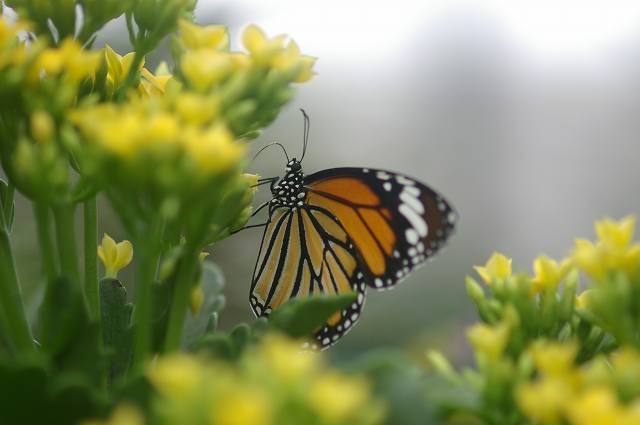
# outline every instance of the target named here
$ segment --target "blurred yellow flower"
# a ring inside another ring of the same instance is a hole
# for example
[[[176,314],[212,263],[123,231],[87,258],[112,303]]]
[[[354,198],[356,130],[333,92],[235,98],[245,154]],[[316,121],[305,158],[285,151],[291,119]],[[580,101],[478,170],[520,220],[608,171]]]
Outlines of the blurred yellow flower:
[[[483,356],[490,361],[498,359],[503,353],[506,348],[510,334],[510,325],[506,322],[502,322],[493,326],[483,323],[477,323],[467,330],[467,336],[469,340],[478,354]]]
[[[317,414],[329,423],[341,423],[346,422],[362,408],[368,400],[369,392],[369,388],[366,382],[361,379],[348,377],[337,373],[327,373],[321,375],[313,382],[308,394],[310,404],[315,407]]]
[[[596,387],[588,390],[570,403],[566,405],[567,415],[572,425],[622,425],[621,419],[624,414],[621,407],[618,402],[616,395],[612,389],[608,387]]]
[[[595,227],[596,233],[602,242],[617,248],[626,248],[632,240],[636,221],[634,216],[627,216],[619,221],[615,221],[609,218],[606,218],[595,223]]]
[[[102,261],[106,271],[105,276],[111,278],[116,278],[119,271],[130,263],[133,257],[133,246],[127,239],[118,243],[108,235],[104,234],[102,242],[98,247],[98,255],[101,260]]]
[[[258,27],[254,25],[250,25],[243,31],[242,40],[245,47],[258,61],[270,60],[275,53],[283,48],[284,43],[286,39],[286,35],[279,35],[271,39],[267,38],[264,32]]]
[[[571,265],[570,261],[567,259],[563,260],[559,263],[545,255],[541,255],[534,260],[533,267],[535,275],[532,279],[533,288],[536,293],[540,293],[546,290],[555,291],[557,288],[560,282],[566,275],[570,269]]]
[[[166,88],[167,84],[172,77],[172,75],[168,74],[157,74],[155,75],[145,68],[141,68],[141,77],[139,85],[138,90],[141,94],[149,96],[156,95],[161,95],[165,93]]]
[[[51,142],[55,134],[56,129],[54,120],[49,113],[44,110],[40,109],[33,112],[31,116],[31,135],[36,142],[43,143]]]
[[[202,26],[194,24],[182,18],[178,23],[180,34],[180,38],[185,48],[190,50],[203,49],[228,50],[229,46],[229,36],[225,27],[217,25]]]
[[[187,80],[192,84],[194,88],[201,92],[207,92],[213,85],[229,75],[233,68],[231,58],[229,54],[219,52],[211,50],[199,49],[201,50],[188,51],[183,54],[180,61],[181,70]]]
[[[587,240],[581,239],[576,240],[574,249],[571,257],[573,262],[581,269],[596,279],[602,279],[607,271],[619,268],[634,277],[640,267],[640,244],[631,244],[635,228],[635,218],[630,216],[617,221],[606,219],[596,222],[595,227],[599,239],[595,244]]]
[[[485,266],[475,266],[474,268],[483,280],[488,284],[497,279],[505,279],[511,276],[512,272],[512,260],[501,253],[495,252],[487,262]]]
[[[185,129],[183,136],[184,146],[191,157],[205,173],[215,174],[224,172],[236,165],[246,152],[246,145],[241,142],[235,141],[231,133],[224,125],[220,123],[202,131],[193,131],[189,128]]]
[[[179,117],[185,122],[196,125],[204,125],[210,123],[217,117],[219,110],[219,103],[218,98],[214,95],[210,95],[191,93],[186,92],[175,99],[175,109]]]
[[[578,351],[578,345],[572,342],[561,343],[548,341],[538,341],[531,349],[532,356],[537,368],[541,373],[552,376],[558,376],[565,375],[573,370],[574,361]]]
[[[543,424],[551,424],[558,423],[564,410],[564,406],[571,402],[572,392],[572,388],[565,383],[562,379],[554,378],[547,378],[531,383],[527,383],[517,388],[516,395],[516,400],[523,413],[538,423]]]
[[[105,420],[93,420],[82,422],[82,425],[144,425],[145,423],[144,417],[138,409],[132,406],[126,405],[121,405],[115,408],[109,419]]]
[[[211,412],[210,416],[212,425],[268,425],[273,423],[273,412],[272,401],[268,395],[263,390],[246,387],[237,387],[235,388],[227,389],[216,402]]]
[[[316,59],[312,57],[301,55],[298,45],[292,40],[285,49],[278,51],[274,56],[272,63],[273,68],[280,70],[287,71],[294,68],[299,67],[299,72],[295,82],[305,82],[311,79],[313,75],[312,69]]]
[[[68,37],[62,41],[58,47],[46,48],[39,54],[30,73],[30,82],[35,83],[40,77],[42,72],[50,76],[55,76],[59,75],[63,76],[71,82],[76,84],[88,77],[93,76],[100,62],[100,54],[96,52],[91,52],[85,51],[77,41]]]
[[[280,335],[268,335],[261,346],[258,354],[262,357],[267,366],[268,370],[287,383],[291,383],[304,377],[314,371],[319,367],[319,359],[311,353],[302,351],[300,342],[286,338]]]
[[[162,357],[158,359],[155,365],[151,365],[147,373],[147,375],[153,385],[162,395],[172,399],[185,399],[191,397],[195,391],[197,391],[204,375],[205,370],[202,364],[196,358],[192,356],[176,354],[171,356]]]

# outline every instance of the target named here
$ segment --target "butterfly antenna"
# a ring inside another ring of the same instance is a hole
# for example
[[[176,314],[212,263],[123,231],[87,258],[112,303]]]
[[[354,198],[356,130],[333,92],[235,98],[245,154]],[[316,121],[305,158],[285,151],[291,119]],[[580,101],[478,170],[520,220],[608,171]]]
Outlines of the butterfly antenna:
[[[269,144],[268,144],[263,147],[256,153],[251,161],[252,162],[265,150],[270,147],[276,145],[280,147],[284,153],[285,156],[287,160],[287,164],[289,162],[289,158],[287,153],[286,150],[283,145],[278,142],[273,142]]]
[[[300,109],[303,115],[304,120],[303,141],[303,151],[300,160],[301,163],[306,153],[306,148],[307,150],[309,131],[310,125],[310,121],[309,117],[305,111],[304,109]]]

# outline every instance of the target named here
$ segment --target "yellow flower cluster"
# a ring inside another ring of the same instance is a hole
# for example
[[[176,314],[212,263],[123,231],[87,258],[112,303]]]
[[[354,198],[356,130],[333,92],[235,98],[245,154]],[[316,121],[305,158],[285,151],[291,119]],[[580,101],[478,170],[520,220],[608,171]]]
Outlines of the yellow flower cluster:
[[[609,360],[599,357],[581,366],[575,365],[575,359],[578,349],[577,345],[569,342],[563,343],[538,342],[529,351],[539,375],[534,381],[520,385],[517,391],[516,398],[519,406],[527,417],[541,425],[549,425],[561,423],[562,418],[572,425],[630,425],[640,423],[640,354],[634,349],[624,348],[613,354]],[[620,389],[624,390],[625,399],[621,398]]]
[[[262,68],[276,70],[290,76],[292,82],[306,82],[313,76],[312,68],[316,59],[301,54],[297,45],[293,40],[287,42],[287,38],[282,35],[269,39],[258,27],[251,25],[244,32],[242,39],[248,53],[236,52],[229,52],[229,36],[225,28],[220,26],[198,26],[184,20],[179,23],[180,36],[179,43],[183,51],[179,64],[182,73],[187,83],[197,91],[203,93],[225,89],[220,84],[234,74],[236,81],[240,80]],[[243,72],[245,77],[239,77]]]
[[[571,257],[575,265],[595,279],[602,279],[608,271],[616,269],[624,270],[631,277],[636,276],[640,265],[640,244],[632,242],[636,221],[634,217],[628,216],[619,221],[615,221],[607,218],[595,224],[595,229],[598,239],[595,243],[584,239],[577,239]]]
[[[361,378],[344,374],[326,367],[319,356],[313,353],[301,352],[299,343],[278,335],[268,335],[258,348],[247,352],[237,365],[208,361],[193,356],[179,355],[161,358],[148,370],[148,377],[159,395],[151,404],[154,416],[162,419],[162,423],[174,424],[183,423],[221,425],[265,425],[285,423],[332,424],[378,424],[383,418],[383,409],[374,403],[368,383]]]
[[[71,38],[67,38],[60,43],[57,47],[49,47],[44,49],[38,56],[33,66],[30,71],[29,80],[32,84],[36,84],[43,76],[50,77],[61,77],[67,82],[76,85],[86,78],[93,76],[100,63],[100,54],[97,52],[89,52],[83,49],[79,42]]]
[[[106,83],[106,90],[108,95],[112,96],[118,88],[122,87],[131,71],[135,56],[135,52],[129,52],[123,56],[114,51],[108,44],[104,49],[104,56],[107,68]],[[166,64],[162,63],[160,67],[156,70],[155,74],[144,67],[145,63],[144,58],[140,62],[137,71],[140,72],[140,81],[137,87],[138,94],[145,96],[160,95],[164,94],[168,82],[172,77],[167,68]]]
[[[244,156],[247,147],[241,142],[236,140],[223,122],[205,127],[195,125],[182,119],[181,115],[172,106],[179,109],[183,100],[179,95],[174,105],[152,98],[133,99],[123,104],[101,104],[74,110],[69,119],[77,125],[84,139],[135,168],[145,164],[161,168],[169,166],[176,172],[181,164],[194,171],[190,174],[195,177],[207,178],[224,173],[237,166]]]

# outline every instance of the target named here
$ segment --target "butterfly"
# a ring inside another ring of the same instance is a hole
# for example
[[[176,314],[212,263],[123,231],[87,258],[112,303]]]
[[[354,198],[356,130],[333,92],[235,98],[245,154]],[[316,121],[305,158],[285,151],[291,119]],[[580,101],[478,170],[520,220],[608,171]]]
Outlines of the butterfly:
[[[255,212],[268,207],[268,222],[248,227],[265,226],[251,285],[250,306],[257,317],[266,316],[292,298],[308,297],[317,294],[334,294],[357,293],[355,301],[345,309],[335,314],[315,333],[311,349],[323,349],[333,344],[354,326],[360,316],[368,289],[381,290],[392,288],[404,279],[415,269],[440,250],[454,230],[457,214],[447,200],[435,191],[417,180],[402,174],[384,170],[365,168],[333,168],[306,175],[302,171],[302,162],[306,150],[310,125],[308,115],[302,110],[304,118],[304,144],[301,159],[289,159],[283,146],[276,142],[266,146],[279,145],[284,150],[287,162],[284,176],[259,180],[259,184],[269,184],[273,198],[257,208]]]

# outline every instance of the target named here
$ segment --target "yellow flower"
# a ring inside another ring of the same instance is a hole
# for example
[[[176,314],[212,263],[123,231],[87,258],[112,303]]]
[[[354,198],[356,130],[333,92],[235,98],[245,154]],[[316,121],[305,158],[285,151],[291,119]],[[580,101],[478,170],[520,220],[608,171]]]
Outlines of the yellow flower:
[[[155,366],[150,367],[147,374],[152,384],[162,395],[172,399],[186,399],[193,395],[198,389],[201,383],[204,370],[203,366],[195,357],[186,355],[173,355],[159,358]]]
[[[145,425],[145,420],[141,413],[137,408],[127,405],[119,405],[113,412],[108,420],[92,420],[83,422],[82,425]]]
[[[597,248],[591,241],[583,239],[577,239],[575,242],[575,246],[571,257],[576,266],[596,278],[601,278],[605,272],[604,265],[601,261],[599,253]]]
[[[51,141],[55,135],[55,122],[49,113],[43,110],[37,110],[31,114],[31,134],[34,140],[40,143],[47,143]]]
[[[117,53],[107,44],[104,49],[104,53],[107,65],[107,81],[112,89],[120,87],[125,80],[130,71],[136,53],[132,52],[122,56]],[[144,57],[139,66],[139,72],[144,68]]]
[[[190,50],[203,49],[228,50],[229,46],[229,36],[225,27],[216,25],[204,26],[196,25],[186,20],[181,19],[178,24],[180,32],[180,39],[185,47]]]
[[[201,50],[188,51],[183,55],[180,61],[181,69],[186,79],[199,91],[204,92],[208,91],[213,85],[229,75],[233,67],[230,55],[212,50]]]
[[[277,52],[282,49],[286,39],[286,35],[279,35],[271,39],[268,39],[262,30],[258,27],[254,25],[249,25],[243,33],[242,39],[245,47],[253,57],[260,61],[269,60]]]
[[[573,372],[573,365],[578,349],[577,345],[574,342],[564,343],[540,341],[531,348],[532,357],[536,366],[541,373],[551,376],[559,376],[569,374]]]
[[[213,95],[204,95],[185,92],[176,98],[175,103],[176,111],[180,118],[186,122],[196,125],[203,125],[212,122],[217,116],[220,108],[218,98]]]
[[[75,39],[67,38],[61,42],[59,46],[54,48],[48,48],[41,52],[36,61],[30,75],[30,81],[35,82],[40,77],[41,71],[50,76],[62,75],[75,84],[94,74],[100,62],[100,54],[95,52],[88,52],[82,49],[82,47]]]
[[[196,131],[185,129],[183,136],[186,150],[202,171],[208,174],[219,174],[227,171],[237,164],[244,155],[246,151],[246,147],[243,143],[235,141],[227,128],[222,124],[218,124],[203,131]]]
[[[497,279],[505,279],[511,276],[512,272],[512,260],[500,253],[495,252],[487,262],[484,267],[476,266],[474,268],[484,281],[488,284]]]
[[[610,219],[606,219],[596,222],[595,226],[599,239],[595,244],[583,239],[577,240],[572,255],[572,260],[579,268],[598,280],[602,279],[607,271],[621,269],[634,277],[640,267],[640,244],[631,244],[635,227],[635,218],[629,216],[617,222]]]
[[[570,260],[563,260],[560,264],[555,260],[551,259],[545,255],[542,255],[534,260],[533,267],[535,274],[532,280],[533,288],[536,293],[542,293],[545,289],[553,291],[556,290],[560,282],[568,272],[570,268]]]
[[[256,388],[244,387],[238,387],[231,390],[227,389],[214,406],[210,414],[211,420],[210,424],[221,425],[268,425],[273,423],[273,402],[265,391]]]
[[[623,416],[623,412],[612,389],[607,387],[596,387],[588,390],[566,406],[567,415],[572,425],[614,425],[621,424],[620,420]]]
[[[131,243],[127,240],[117,243],[109,236],[105,233],[101,245],[98,246],[98,255],[102,261],[106,271],[106,277],[112,278],[116,278],[119,271],[130,263],[133,257],[133,248]]]
[[[369,400],[369,387],[366,382],[360,379],[348,377],[334,372],[330,372],[321,375],[313,382],[308,394],[310,404],[315,407],[316,413],[321,417],[330,423],[340,423],[345,422],[358,413],[365,405]]]
[[[287,383],[293,382],[306,376],[319,367],[319,359],[311,353],[303,352],[299,341],[292,340],[276,334],[271,334],[266,337],[263,342],[260,349],[259,354],[266,364],[269,370],[282,380]]]
[[[301,55],[299,48],[294,41],[290,41],[286,49],[281,50],[275,54],[272,63],[273,68],[280,70],[287,71],[293,68],[299,67],[299,72],[295,82],[305,82],[312,78],[313,76],[312,68],[317,58]]]
[[[567,385],[565,381],[555,378],[546,378],[536,382],[525,384],[518,388],[516,392],[516,400],[518,405],[526,416],[541,424],[551,424],[558,423],[565,406],[571,402],[572,388]]]
[[[169,74],[159,75],[155,75],[145,68],[141,68],[141,76],[140,83],[138,89],[140,93],[148,96],[164,94],[166,89],[167,84],[172,77],[173,76]]]
[[[510,325],[506,322],[502,322],[497,325],[491,326],[484,323],[477,323],[467,330],[467,336],[477,353],[491,361],[498,359],[503,354],[508,342],[510,334]]]
[[[636,221],[634,216],[627,216],[619,221],[615,221],[609,218],[604,219],[595,223],[595,227],[596,233],[602,242],[617,248],[626,248],[632,240]]]

